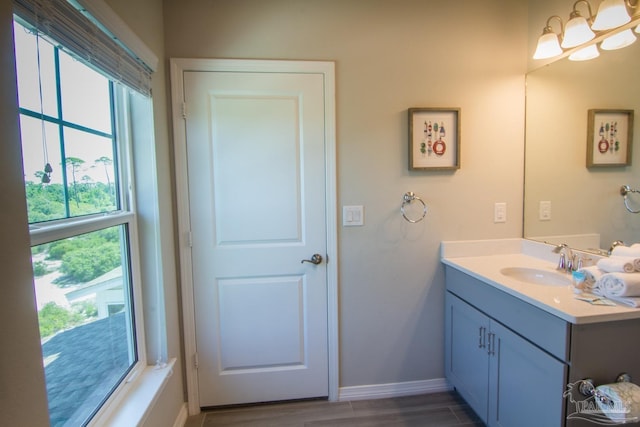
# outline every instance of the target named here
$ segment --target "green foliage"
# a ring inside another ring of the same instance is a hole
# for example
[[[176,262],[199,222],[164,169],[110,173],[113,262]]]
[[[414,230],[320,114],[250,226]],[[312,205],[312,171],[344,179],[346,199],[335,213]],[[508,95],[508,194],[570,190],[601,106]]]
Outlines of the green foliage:
[[[46,263],[42,261],[37,261],[33,263],[33,269],[35,278],[36,277],[40,277],[50,272],[48,268]]]
[[[121,265],[120,235],[118,226],[51,243],[48,254],[47,259],[52,260],[62,260],[60,270],[64,276],[57,282],[62,283],[86,283]]]
[[[48,302],[38,313],[40,330],[40,334],[42,338],[52,335],[57,332],[66,328],[70,321],[70,315],[69,311],[59,306],[54,302]]]
[[[47,257],[48,260],[61,260],[64,255],[69,251],[74,250],[77,246],[74,242],[75,238],[71,238],[51,243]]]
[[[35,255],[44,253],[48,251],[49,245],[47,244],[44,244],[40,245],[31,247],[32,255]]]
[[[92,318],[97,317],[97,309],[94,303],[90,302],[84,302],[73,305],[70,311],[58,305],[54,302],[48,302],[38,313],[39,325],[41,338],[45,338],[58,332],[84,323]]]
[[[88,301],[82,301],[84,302],[79,302],[72,305],[73,310],[82,316],[86,319],[89,319],[98,316],[98,311],[97,307],[94,302]]]
[[[46,185],[29,181],[26,184],[26,191],[29,223],[36,223],[65,217],[65,209],[63,189],[62,185],[58,184],[52,184]]]
[[[62,256],[62,264],[60,270],[64,274],[66,279],[76,283],[81,283],[88,282],[117,267],[121,264],[120,255],[120,248],[119,244],[112,242],[104,242],[98,246],[77,250],[73,250]]]
[[[116,185],[110,182],[109,169],[113,163],[111,159],[103,156],[95,160],[93,167],[100,165],[105,169],[107,182],[92,182],[91,176],[83,175],[81,182],[77,179],[78,174],[86,170],[86,162],[82,159],[74,157],[66,157],[65,162],[67,173],[67,187],[59,183],[44,184],[40,181],[26,181],[25,186],[28,208],[29,224],[112,211],[118,208],[116,198]],[[64,275],[56,280],[58,284],[86,283],[121,265],[120,238],[118,226],[100,231],[62,240],[38,247],[36,253],[46,253],[46,260],[61,261],[59,271]],[[39,276],[48,273],[45,262],[34,262],[34,275]]]
[[[25,181],[25,188],[27,199],[29,223],[35,223],[64,218],[111,211],[117,209],[116,196],[116,186],[111,181],[108,170],[113,163],[110,158],[104,156],[95,160],[92,166],[86,168],[86,162],[82,159],[74,157],[68,157],[65,162],[67,167],[67,189],[61,183],[42,184],[41,179],[42,171],[35,173],[37,181]],[[105,171],[107,182],[92,182],[90,177],[85,175],[80,182],[77,178],[78,173],[101,164]]]
[[[45,184],[26,181],[25,186],[27,199],[29,223],[35,223],[58,219],[67,218],[64,189],[61,184]],[[90,214],[114,211],[117,207],[115,200],[113,185],[109,185],[102,183],[83,182],[72,185],[75,203],[69,203],[70,216],[80,216]]]

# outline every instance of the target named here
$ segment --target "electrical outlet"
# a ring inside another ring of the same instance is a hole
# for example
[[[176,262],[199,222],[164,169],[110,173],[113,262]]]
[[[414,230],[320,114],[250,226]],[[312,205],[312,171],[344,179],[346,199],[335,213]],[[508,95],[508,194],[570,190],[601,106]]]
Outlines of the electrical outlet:
[[[506,222],[507,218],[507,204],[504,202],[496,202],[494,206],[494,223],[502,223]]]
[[[540,201],[539,204],[539,220],[543,221],[547,221],[551,220],[551,202],[549,201]]]

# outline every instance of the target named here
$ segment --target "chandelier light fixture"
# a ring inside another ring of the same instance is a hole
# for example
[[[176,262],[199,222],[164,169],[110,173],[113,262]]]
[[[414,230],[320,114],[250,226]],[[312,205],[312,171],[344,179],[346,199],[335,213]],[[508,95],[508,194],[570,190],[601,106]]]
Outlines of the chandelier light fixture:
[[[635,32],[640,34],[640,14],[634,15],[628,12],[635,9],[639,0],[603,0],[599,5],[597,15],[593,15],[591,5],[588,0],[578,0],[574,4],[568,20],[565,25],[560,17],[556,15],[549,17],[537,44],[533,59],[548,59],[564,55],[568,56],[571,61],[583,61],[599,57],[598,42],[602,50],[611,50],[623,48],[633,43],[637,38],[631,29],[635,26]],[[559,21],[560,30],[557,34],[551,26],[553,20]],[[584,16],[578,8],[582,5],[586,7],[582,10],[587,12],[589,16]]]

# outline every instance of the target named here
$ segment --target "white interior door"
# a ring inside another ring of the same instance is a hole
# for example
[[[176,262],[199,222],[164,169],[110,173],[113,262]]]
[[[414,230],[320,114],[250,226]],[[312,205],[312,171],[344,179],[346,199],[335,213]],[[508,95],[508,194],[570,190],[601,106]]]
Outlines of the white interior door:
[[[192,250],[192,264],[199,403],[201,407],[322,396],[328,395],[326,228],[325,183],[325,125],[323,75],[309,73],[208,72],[184,72],[185,129]],[[318,253],[324,260],[318,264],[301,262]]]

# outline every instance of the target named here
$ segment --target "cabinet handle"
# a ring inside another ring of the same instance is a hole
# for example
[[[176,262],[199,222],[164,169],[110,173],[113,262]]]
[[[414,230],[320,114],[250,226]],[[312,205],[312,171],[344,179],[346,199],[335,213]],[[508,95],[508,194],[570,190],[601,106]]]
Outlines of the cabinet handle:
[[[479,340],[478,347],[481,348],[485,348],[486,344],[485,339],[485,332],[486,328],[482,326],[480,326],[479,329]]]
[[[495,333],[489,333],[489,343],[488,354],[491,356],[495,355]]]

